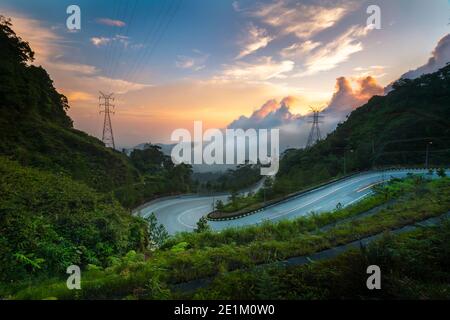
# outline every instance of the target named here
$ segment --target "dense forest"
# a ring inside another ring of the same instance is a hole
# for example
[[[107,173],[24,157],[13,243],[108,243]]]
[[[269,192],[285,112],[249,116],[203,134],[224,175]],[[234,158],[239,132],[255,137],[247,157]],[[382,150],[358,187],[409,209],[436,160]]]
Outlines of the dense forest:
[[[56,91],[48,74],[43,68],[32,65],[34,53],[27,43],[15,34],[9,19],[0,16],[0,112],[0,266],[1,280],[10,281],[24,279],[28,276],[48,275],[64,269],[75,262],[83,266],[90,264],[106,264],[112,257],[122,255],[130,250],[143,251],[150,241],[146,221],[132,216],[127,208],[132,208],[150,199],[167,194],[189,192],[191,185],[191,167],[186,165],[175,165],[156,147],[150,145],[144,150],[135,150],[130,157],[120,152],[105,147],[101,141],[73,128],[72,120],[65,114],[69,107],[66,97]]]
[[[201,193],[216,192],[235,192],[252,186],[261,180],[260,165],[248,163],[240,165],[233,169],[229,169],[224,172],[197,172],[193,174],[194,185],[197,191]]]
[[[425,166],[427,145],[429,150],[429,166],[449,165],[450,155],[450,64],[436,73],[424,75],[416,80],[401,79],[393,85],[393,90],[385,96],[375,96],[366,104],[353,111],[346,121],[342,123],[322,141],[307,149],[287,151],[280,163],[280,168],[273,187],[273,196],[288,194],[324,181],[353,172],[391,166]]]
[[[130,158],[123,153],[105,147],[101,141],[73,128],[72,121],[65,112],[69,109],[67,98],[56,91],[48,74],[44,69],[30,64],[34,59],[34,53],[27,43],[15,34],[8,19],[0,16],[0,57],[2,62],[0,66],[0,147],[0,154],[18,162],[23,165],[53,172],[66,174],[75,180],[82,182],[100,192],[114,192],[123,205],[130,208],[159,195],[189,191],[191,169],[186,166],[175,166],[155,147],[149,146],[150,150],[135,150]],[[128,197],[123,197],[125,191]],[[147,162],[145,167],[142,162]]]

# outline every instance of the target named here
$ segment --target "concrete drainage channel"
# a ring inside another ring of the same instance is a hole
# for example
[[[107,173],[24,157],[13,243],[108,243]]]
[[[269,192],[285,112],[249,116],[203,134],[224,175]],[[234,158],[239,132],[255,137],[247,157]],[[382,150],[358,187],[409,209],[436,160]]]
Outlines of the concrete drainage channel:
[[[287,267],[292,266],[301,266],[313,262],[333,258],[351,249],[356,249],[367,245],[372,242],[381,238],[384,234],[384,231],[375,235],[356,240],[349,243],[314,253],[310,255],[294,257],[281,261],[256,265],[254,268],[263,268],[271,266]],[[420,227],[424,227],[435,226],[441,223],[443,220],[450,219],[450,211],[448,213],[411,224],[397,229],[389,230],[390,233],[396,235],[412,231]],[[183,283],[172,285],[172,289],[176,291],[191,292],[209,285],[214,279],[214,277],[198,279]],[[241,270],[251,270],[249,269],[238,269]],[[230,272],[234,272],[239,270],[229,271]]]

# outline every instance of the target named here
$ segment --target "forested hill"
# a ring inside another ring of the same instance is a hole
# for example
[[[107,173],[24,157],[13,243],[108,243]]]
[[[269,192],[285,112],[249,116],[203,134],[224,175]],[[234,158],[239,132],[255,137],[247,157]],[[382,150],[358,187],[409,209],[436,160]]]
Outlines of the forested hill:
[[[65,96],[57,92],[50,77],[43,68],[30,65],[34,58],[34,54],[29,45],[15,34],[10,24],[5,18],[0,16],[0,155],[5,155],[26,165],[55,172],[63,172],[78,180],[82,181],[98,190],[104,191],[133,182],[138,178],[138,172],[121,153],[104,147],[103,143],[97,139],[73,128],[72,121],[65,113],[69,107]]]
[[[311,148],[304,150],[289,150],[280,163],[280,170],[274,186],[274,193],[279,194],[289,193],[343,174],[375,167],[405,165],[425,165],[427,144],[429,144],[429,165],[449,165],[450,153],[450,64],[435,73],[426,75],[414,80],[401,79],[393,85],[393,89],[387,96],[375,96],[368,103],[353,111],[345,122],[341,124],[325,139]]]
[[[130,157],[105,147],[101,141],[73,128],[72,120],[65,114],[69,106],[66,97],[56,91],[48,74],[43,68],[31,65],[34,55],[29,45],[15,34],[9,21],[0,15],[0,200],[0,297],[4,286],[14,285],[15,281],[33,280],[56,275],[64,275],[68,266],[76,264],[84,268],[89,265],[106,266],[113,260],[128,253],[132,255],[146,250],[151,243],[149,226],[143,219],[133,216],[122,207],[132,208],[156,196],[189,191],[191,168],[185,165],[176,165],[155,146],[150,145],[144,150],[133,151]]]

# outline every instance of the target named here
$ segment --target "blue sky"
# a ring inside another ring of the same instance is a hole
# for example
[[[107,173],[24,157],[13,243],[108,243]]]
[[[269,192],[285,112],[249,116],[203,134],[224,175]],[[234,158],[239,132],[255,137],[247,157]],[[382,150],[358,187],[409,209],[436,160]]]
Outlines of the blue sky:
[[[203,120],[207,127],[224,127],[242,115],[248,116],[271,98],[279,101],[287,96],[297,97],[289,107],[293,114],[304,114],[310,105],[327,106],[334,93],[337,78],[345,77],[358,87],[358,78],[372,76],[377,86],[384,87],[407,71],[425,64],[439,40],[449,32],[450,6],[448,0],[403,0],[347,1],[310,0],[300,1],[154,0],[52,1],[2,0],[0,12],[12,17],[18,33],[31,43],[37,52],[37,64],[41,64],[49,71],[58,89],[67,95],[72,106],[71,113],[77,127],[98,136],[101,119],[97,114],[96,103],[99,90],[117,92],[118,111],[114,119],[119,144],[130,145],[146,141],[167,141],[171,130],[180,127],[189,127],[194,120]],[[68,32],[65,26],[66,8],[73,3],[81,7],[82,29],[78,32]],[[366,9],[371,3],[381,7],[382,30],[365,30],[367,16]]]

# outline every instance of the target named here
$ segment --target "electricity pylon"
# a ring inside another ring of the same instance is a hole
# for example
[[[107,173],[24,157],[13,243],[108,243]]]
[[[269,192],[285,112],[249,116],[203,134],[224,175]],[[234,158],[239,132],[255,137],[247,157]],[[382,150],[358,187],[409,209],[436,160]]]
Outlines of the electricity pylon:
[[[311,131],[310,132],[306,146],[306,148],[309,148],[313,146],[317,141],[321,140],[321,134],[319,126],[319,123],[321,123],[321,120],[320,120],[323,116],[320,115],[320,110],[315,108],[311,108],[311,112],[312,110],[313,114],[309,123],[312,123]]]
[[[110,100],[114,101],[113,93],[109,94],[105,94],[100,91],[99,101],[100,113],[104,113],[104,122],[103,129],[102,140],[106,146],[115,149],[115,145],[113,132],[110,114],[115,112],[110,109],[114,109],[114,105],[110,103]],[[103,104],[102,102],[103,99]]]

